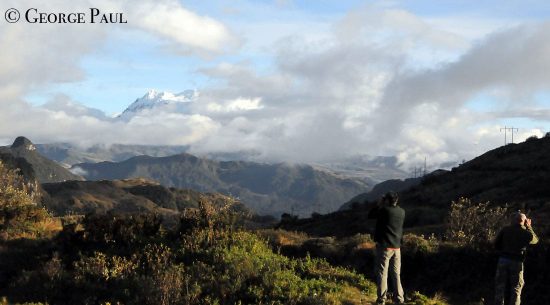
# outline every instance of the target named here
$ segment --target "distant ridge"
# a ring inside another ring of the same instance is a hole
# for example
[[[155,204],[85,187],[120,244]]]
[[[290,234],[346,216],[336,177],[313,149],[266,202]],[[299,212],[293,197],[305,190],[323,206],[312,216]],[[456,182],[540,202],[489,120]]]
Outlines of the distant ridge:
[[[16,138],[12,145],[9,147],[0,147],[0,153],[12,155],[15,158],[22,158],[31,165],[34,176],[40,183],[51,182],[58,182],[68,180],[83,180],[82,177],[74,174],[54,161],[48,159],[40,154],[37,150],[35,145],[27,138],[21,136]]]
[[[343,178],[328,172],[318,170],[308,165],[295,165],[283,163],[275,164],[268,164],[240,161],[216,161],[198,157],[184,153],[166,157],[150,157],[146,156],[136,157],[120,162],[101,162],[96,164],[84,163],[73,166],[74,170],[81,171],[88,180],[121,179],[143,177],[157,181],[166,186],[193,189],[203,192],[216,192],[237,197],[248,207],[258,214],[268,214],[279,217],[283,212],[306,216],[314,212],[325,213],[338,209],[342,203],[352,197],[369,189],[369,185],[363,180]]]
[[[108,145],[101,145],[99,144],[87,147],[82,147],[67,143],[52,143],[50,144],[35,144],[37,149],[41,154],[50,159],[69,166],[80,163],[95,163],[105,161],[112,161],[116,162],[123,161],[136,156],[143,155],[147,155],[155,157],[163,157],[178,154],[189,150],[189,146],[147,145],[114,144]]]
[[[380,198],[386,193],[391,191],[394,192],[399,192],[421,183],[422,177],[416,178],[411,178],[403,180],[397,179],[393,179],[385,181],[375,185],[371,191],[357,195],[344,204],[339,210],[344,210],[351,209],[352,205],[366,202],[371,201],[376,201]]]
[[[156,182],[144,179],[126,179],[128,180],[98,181],[72,181],[41,184],[45,194],[43,200],[44,204],[52,211],[59,215],[97,213],[105,213],[110,212],[120,214],[132,214],[148,212],[174,218],[182,211],[187,208],[196,208],[200,199],[205,198],[217,206],[224,206],[230,203],[233,210],[248,213],[248,211],[241,203],[221,194],[205,194],[194,191],[163,187]]]

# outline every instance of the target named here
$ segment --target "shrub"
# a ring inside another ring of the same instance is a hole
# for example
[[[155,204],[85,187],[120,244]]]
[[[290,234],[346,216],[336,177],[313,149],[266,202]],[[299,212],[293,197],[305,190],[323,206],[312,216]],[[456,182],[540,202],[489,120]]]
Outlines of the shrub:
[[[370,234],[364,234],[358,233],[350,237],[344,239],[343,241],[346,252],[351,252],[357,250],[373,249],[375,247],[375,243]]]
[[[208,238],[207,242],[214,238],[214,234],[221,233],[228,234],[242,227],[242,221],[249,216],[239,212],[232,211],[233,204],[236,202],[232,201],[223,206],[216,205],[204,196],[199,199],[198,209],[191,208],[185,210],[181,215],[178,230],[177,230],[179,234],[188,235],[197,230],[206,230],[209,238]]]
[[[435,236],[431,235],[430,237],[426,238],[422,235],[408,234],[403,235],[403,246],[404,250],[414,255],[415,253],[425,254],[437,252],[439,244],[439,242]]]
[[[535,135],[529,137],[524,141],[527,142],[532,142],[538,140],[538,137]]]
[[[144,242],[158,236],[161,232],[161,227],[162,219],[158,214],[147,214],[127,215],[105,214],[89,214],[81,221],[84,228],[84,239],[88,242],[96,243],[105,246],[114,246],[118,247],[125,246],[129,246],[136,243]]]
[[[19,174],[19,170],[8,169],[0,160],[0,236],[4,239],[10,239],[22,237],[29,237],[42,236],[44,232],[40,230],[36,230],[35,224],[46,220],[50,218],[49,214],[44,208],[37,206],[40,196],[37,183],[26,182],[23,177]]]
[[[468,245],[474,248],[483,248],[491,244],[498,232],[506,222],[508,209],[507,207],[491,207],[489,202],[483,203],[474,203],[470,200],[465,198],[460,198],[457,202],[453,201],[451,205],[449,213],[447,217],[447,227],[445,235],[446,239],[461,246]]]
[[[435,297],[431,299],[427,297],[416,291],[411,294],[411,300],[406,304],[423,305],[446,305],[447,303],[440,295],[436,295]]]

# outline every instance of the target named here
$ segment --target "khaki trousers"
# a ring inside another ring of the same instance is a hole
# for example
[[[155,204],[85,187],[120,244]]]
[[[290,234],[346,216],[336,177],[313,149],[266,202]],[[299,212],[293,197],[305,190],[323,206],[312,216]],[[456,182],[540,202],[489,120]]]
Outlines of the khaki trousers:
[[[497,266],[497,270],[495,278],[495,305],[504,305],[505,303],[506,288],[508,283],[510,290],[510,296],[509,305],[520,305],[521,301],[521,292],[524,285],[523,269],[523,262],[520,262],[503,258],[500,258]]]
[[[401,262],[401,254],[400,249],[389,249],[377,247],[376,252],[376,257],[375,270],[377,285],[377,304],[384,304],[387,298],[388,288],[388,274],[390,277],[395,294],[395,300],[400,303],[404,303],[404,292],[402,287],[400,278]]]

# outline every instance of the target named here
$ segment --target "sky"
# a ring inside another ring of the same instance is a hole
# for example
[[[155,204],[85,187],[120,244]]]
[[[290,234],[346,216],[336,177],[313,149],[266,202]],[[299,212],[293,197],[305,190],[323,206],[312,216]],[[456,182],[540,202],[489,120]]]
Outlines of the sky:
[[[21,134],[38,143],[66,142],[84,146],[98,144],[188,145],[193,154],[253,151],[259,160],[271,162],[318,162],[343,159],[354,155],[395,156],[406,166],[413,166],[427,159],[431,166],[467,160],[504,144],[503,127],[515,127],[514,142],[520,142],[531,136],[543,137],[550,129],[550,5],[547,1],[422,1],[329,1],[267,0],[261,1],[95,0],[0,0],[0,11],[16,8],[23,16],[17,23],[0,22],[0,144],[8,144]],[[177,93],[189,89],[196,89],[201,95],[185,113],[162,110],[147,112],[126,121],[115,119],[126,107],[152,89]],[[25,22],[24,13],[31,8],[44,13],[90,13],[89,9],[122,13],[127,23],[42,24]]]

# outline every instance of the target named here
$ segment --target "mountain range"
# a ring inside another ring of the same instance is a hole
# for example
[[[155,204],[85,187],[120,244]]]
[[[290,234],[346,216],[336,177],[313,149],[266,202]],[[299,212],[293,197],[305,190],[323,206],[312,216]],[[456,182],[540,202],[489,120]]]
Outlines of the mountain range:
[[[93,181],[104,180],[120,180],[136,178],[145,178],[153,180],[168,188],[192,189],[200,192],[221,193],[236,198],[257,214],[279,216],[284,213],[290,213],[306,217],[312,213],[326,213],[336,210],[341,204],[357,194],[370,189],[370,184],[363,179],[357,178],[347,178],[329,171],[308,165],[282,163],[274,164],[240,161],[221,161],[198,157],[185,153],[162,157],[138,156],[119,162],[80,163],[71,167],[70,171],[59,164],[42,156],[31,141],[19,136],[11,147],[5,147],[1,149],[13,157],[12,163],[20,156],[22,162],[29,162],[32,174],[43,184],[46,191],[50,190],[46,183],[88,179]],[[127,153],[135,153],[140,150],[160,154],[168,154],[184,147],[111,146],[109,151],[98,149],[104,156],[121,158]],[[97,209],[106,210],[102,206],[114,207],[112,203],[118,199],[111,200],[106,204],[106,199],[99,200],[90,195],[86,195],[89,201],[78,199],[80,195],[74,195],[70,204],[62,204],[72,206],[79,211],[90,210],[94,202],[104,202],[97,204]],[[69,146],[46,145],[38,145],[53,156],[76,158]],[[75,188],[85,188],[86,183],[65,183],[64,187]],[[103,186],[100,193],[116,194]],[[89,202],[84,205],[77,202]]]
[[[190,146],[146,145],[113,144],[109,145],[98,144],[91,146],[85,147],[68,143],[50,143],[48,144],[34,144],[36,150],[44,156],[59,163],[68,168],[78,163],[96,163],[104,161],[120,162],[138,156],[166,157],[182,153],[189,153]],[[309,164],[319,170],[330,172],[341,177],[361,179],[372,185],[391,179],[406,179],[411,175],[403,170],[397,158],[392,156],[382,156],[374,157],[365,155]],[[244,161],[260,163],[266,163],[258,160],[258,153],[253,151],[240,151],[229,153],[218,152],[205,154],[200,157],[218,161]]]
[[[139,156],[120,162],[83,163],[72,166],[72,170],[79,172],[89,180],[110,180],[143,177],[157,181],[166,186],[173,187],[194,189],[202,192],[218,192],[236,197],[248,207],[257,213],[279,216],[283,213],[290,213],[303,216],[309,215],[314,212],[325,213],[336,210],[341,204],[357,194],[369,189],[369,184],[362,179],[344,178],[327,171],[319,170],[309,165],[299,165],[283,163],[275,164],[268,164],[240,161],[215,161],[183,153],[174,156],[162,157]]]
[[[67,167],[80,163],[95,163],[105,161],[113,161],[117,162],[126,160],[132,157],[144,155],[155,157],[163,157],[182,153],[188,150],[189,146],[172,146],[150,145],[130,145],[120,144],[104,145],[98,144],[87,147],[83,147],[66,143],[53,143],[51,144],[35,144],[36,150],[42,155]]]

